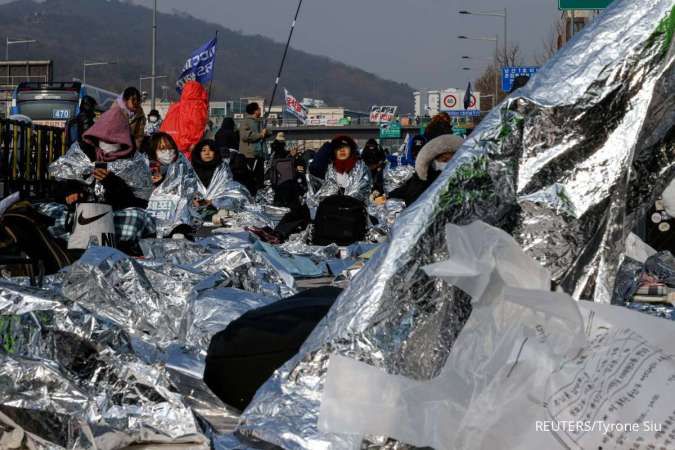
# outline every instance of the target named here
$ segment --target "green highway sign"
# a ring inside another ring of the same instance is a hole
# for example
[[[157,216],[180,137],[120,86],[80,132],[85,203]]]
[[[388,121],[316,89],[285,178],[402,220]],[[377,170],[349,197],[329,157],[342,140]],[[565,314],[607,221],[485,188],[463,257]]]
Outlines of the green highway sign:
[[[381,124],[380,129],[380,139],[397,139],[401,137],[401,125],[396,122],[385,123]]]
[[[558,0],[560,10],[588,10],[605,9],[611,4],[613,0]]]

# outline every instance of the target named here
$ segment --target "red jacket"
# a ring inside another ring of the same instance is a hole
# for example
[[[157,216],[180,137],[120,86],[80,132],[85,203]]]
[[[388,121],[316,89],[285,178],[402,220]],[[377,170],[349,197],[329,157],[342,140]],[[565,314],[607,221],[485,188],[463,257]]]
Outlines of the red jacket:
[[[186,158],[191,159],[191,147],[198,143],[203,137],[208,119],[208,96],[206,91],[202,85],[196,81],[189,81],[185,85],[179,102],[173,103],[170,107],[160,128],[160,131],[170,134],[176,142],[178,149],[183,153]]]

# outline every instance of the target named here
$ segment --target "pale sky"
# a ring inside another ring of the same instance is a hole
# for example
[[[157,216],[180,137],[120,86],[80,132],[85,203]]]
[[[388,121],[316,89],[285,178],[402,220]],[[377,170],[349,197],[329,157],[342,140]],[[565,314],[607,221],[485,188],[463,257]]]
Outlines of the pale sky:
[[[491,58],[494,53],[493,42],[458,40],[457,35],[476,37],[503,37],[503,18],[459,15],[458,11],[464,9],[477,12],[508,9],[508,43],[519,45],[525,64],[532,63],[534,57],[542,52],[544,40],[551,36],[554,22],[560,13],[557,9],[557,0],[304,0],[292,43],[292,47],[314,54],[327,56],[395,81],[408,83],[415,88],[439,89],[464,86],[469,79],[475,79],[488,62],[484,61],[467,62],[461,59],[463,55],[480,58]],[[259,34],[284,43],[299,0],[158,0],[159,11],[169,13],[176,11],[186,12],[195,17],[247,34]],[[153,0],[126,0],[133,3],[151,7]],[[473,71],[462,71],[463,66],[470,66]],[[157,27],[161,39],[161,19]],[[1,4],[12,0],[0,0]]]
[[[464,86],[469,78],[474,79],[487,62],[481,61],[469,64],[475,70],[471,72],[461,70],[467,63],[461,59],[463,55],[482,58],[491,58],[495,49],[492,42],[457,40],[456,35],[482,37],[499,35],[499,40],[503,39],[503,18],[459,15],[457,10],[486,11],[507,8],[509,17],[508,24],[509,42],[519,44],[526,63],[543,50],[543,42],[551,33],[554,21],[559,15],[557,0],[304,0],[292,43],[293,47],[315,54],[324,55],[395,81],[406,82],[416,88],[440,88]],[[248,34],[259,34],[284,43],[297,5],[297,0],[157,0],[161,12],[184,11],[196,17]],[[133,3],[151,6],[152,0],[133,0]],[[161,39],[161,21],[158,26]]]

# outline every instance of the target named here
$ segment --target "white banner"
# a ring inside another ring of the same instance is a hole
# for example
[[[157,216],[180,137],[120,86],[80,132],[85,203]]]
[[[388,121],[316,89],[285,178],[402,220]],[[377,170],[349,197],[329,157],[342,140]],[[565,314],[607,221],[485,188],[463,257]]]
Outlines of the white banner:
[[[299,122],[303,124],[307,123],[307,116],[308,112],[307,108],[294,97],[286,90],[284,90],[285,94],[285,105],[284,107],[285,111],[296,117]]]
[[[375,105],[371,107],[370,118],[370,122],[375,123],[385,123],[393,121],[395,118],[398,110],[398,106],[379,106]]]

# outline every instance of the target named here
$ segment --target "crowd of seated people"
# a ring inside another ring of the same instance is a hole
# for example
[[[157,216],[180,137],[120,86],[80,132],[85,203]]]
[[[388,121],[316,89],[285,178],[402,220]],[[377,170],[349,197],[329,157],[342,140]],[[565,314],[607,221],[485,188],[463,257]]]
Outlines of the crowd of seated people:
[[[128,88],[111,108],[97,118],[90,113],[92,99],[83,99],[82,117],[72,122],[71,146],[67,153],[49,167],[59,184],[58,195],[54,202],[37,205],[38,211],[51,218],[49,233],[65,247],[77,221],[76,212],[79,204],[96,203],[110,205],[115,229],[115,241],[118,248],[132,255],[140,255],[139,240],[150,237],[171,237],[179,229],[184,236],[199,223],[208,221],[222,209],[233,208],[233,201],[225,201],[234,189],[240,192],[239,197],[253,203],[257,193],[265,187],[265,171],[279,161],[286,161],[293,172],[284,182],[273,184],[273,205],[289,209],[275,228],[245,228],[267,242],[280,243],[313,224],[315,241],[345,243],[365,238],[368,204],[382,205],[389,198],[401,199],[409,206],[430,186],[461,144],[462,140],[453,136],[443,117],[432,123],[432,135],[423,137],[423,144],[415,143],[415,174],[401,186],[386,195],[384,187],[384,173],[387,167],[387,153],[374,138],[367,141],[362,150],[350,136],[340,135],[322,145],[316,152],[288,144],[283,133],[277,133],[268,152],[266,139],[271,135],[261,122],[260,107],[254,103],[247,106],[248,116],[240,131],[232,118],[225,119],[213,139],[206,139],[203,109],[198,100],[204,97],[197,82],[181,100],[189,103],[172,107],[163,121],[156,109],[150,112],[148,121],[140,108],[141,94],[134,88]],[[190,210],[183,222],[170,223],[171,228],[164,233],[159,231],[155,199],[172,195],[185,197],[169,205]]]

